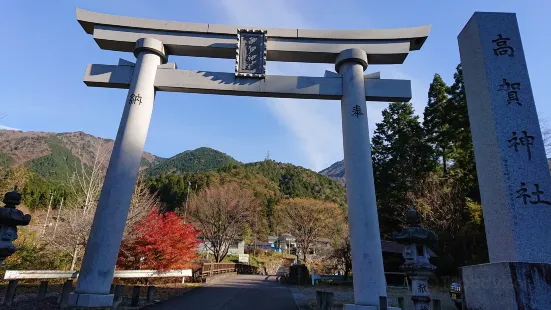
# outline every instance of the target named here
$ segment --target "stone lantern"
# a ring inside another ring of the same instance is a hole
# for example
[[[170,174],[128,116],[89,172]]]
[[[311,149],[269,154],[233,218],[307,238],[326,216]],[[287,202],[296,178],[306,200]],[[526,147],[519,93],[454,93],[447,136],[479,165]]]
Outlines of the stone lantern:
[[[412,300],[414,304],[415,310],[430,310],[430,300],[428,286],[428,281],[429,277],[436,268],[429,261],[430,256],[429,251],[429,246],[435,245],[437,241],[437,235],[431,231],[425,229],[420,226],[420,217],[413,207],[409,211],[407,217],[409,226],[398,233],[393,233],[393,239],[398,242],[406,245],[403,254],[405,261],[400,267],[412,281]]]
[[[13,191],[5,194],[3,202],[6,205],[2,208],[0,208],[0,266],[5,259],[16,251],[16,247],[13,245],[13,241],[17,239],[17,226],[24,226],[28,225],[31,219],[31,215],[26,215],[21,211],[16,209],[16,206],[20,204],[21,198],[21,194],[17,192],[17,187],[15,187]]]

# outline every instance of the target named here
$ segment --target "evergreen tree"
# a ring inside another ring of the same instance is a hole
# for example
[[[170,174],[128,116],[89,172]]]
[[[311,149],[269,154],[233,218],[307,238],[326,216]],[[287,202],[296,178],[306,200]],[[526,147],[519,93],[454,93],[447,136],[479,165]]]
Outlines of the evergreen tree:
[[[437,157],[442,163],[442,172],[445,178],[448,176],[448,163],[454,151],[453,146],[453,142],[454,138],[453,133],[450,129],[450,109],[448,93],[449,93],[449,88],[439,74],[435,74],[428,93],[428,103],[425,109],[423,126],[425,129],[428,141],[433,148]]]
[[[480,201],[480,196],[478,186],[472,139],[468,114],[467,104],[461,64],[456,67],[453,85],[449,88],[451,117],[449,117],[449,125],[455,139],[453,140],[455,152],[453,158],[454,164],[451,172],[452,176],[460,182],[465,189],[468,197],[476,201]]]
[[[409,205],[408,194],[414,192],[418,183],[425,178],[428,172],[433,171],[436,165],[431,147],[427,142],[418,116],[414,115],[414,110],[411,103],[391,103],[388,108],[383,111],[383,120],[377,126],[372,139],[372,153],[376,190],[381,220],[381,227],[385,236],[394,230],[399,229],[401,215]]]

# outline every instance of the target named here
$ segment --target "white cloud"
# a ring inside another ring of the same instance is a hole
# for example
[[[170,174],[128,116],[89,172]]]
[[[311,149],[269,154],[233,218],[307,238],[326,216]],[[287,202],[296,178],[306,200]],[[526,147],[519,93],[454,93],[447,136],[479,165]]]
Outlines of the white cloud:
[[[343,158],[340,103],[335,101],[314,100],[276,99],[266,99],[268,108],[296,137],[303,155],[307,158],[308,168],[318,171]],[[305,28],[324,28],[323,25],[317,25],[309,21],[293,8],[293,3],[284,0],[274,1],[255,1],[249,4],[245,1],[227,0],[221,0],[217,9],[221,9],[230,22],[239,26]],[[270,63],[268,70],[270,74],[283,74],[322,76],[325,69],[332,69],[332,66],[326,65]],[[375,128],[375,123],[381,120],[381,112],[387,105],[386,103],[374,102],[368,102],[369,127],[372,133]],[[384,78],[411,79],[402,70],[395,66],[385,67],[382,73]],[[255,8],[255,14],[242,14],[250,10],[252,4]],[[414,91],[418,88],[413,84]]]
[[[342,142],[340,120],[340,106],[337,102],[333,107],[326,106],[336,102],[329,102],[321,103],[315,100],[272,99],[268,99],[271,112],[278,117],[278,119],[292,131],[298,140],[301,150],[308,159],[309,167],[316,171],[322,170],[337,159],[342,158]],[[333,111],[337,112],[329,115],[328,111]],[[324,104],[325,108],[319,107]]]
[[[0,124],[0,130],[10,130],[23,131],[20,129],[16,128],[3,125]]]

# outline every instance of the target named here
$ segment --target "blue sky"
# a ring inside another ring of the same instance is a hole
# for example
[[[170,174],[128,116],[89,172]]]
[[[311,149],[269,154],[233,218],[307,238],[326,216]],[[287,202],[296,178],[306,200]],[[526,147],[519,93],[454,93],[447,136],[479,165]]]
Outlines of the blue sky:
[[[448,83],[452,83],[454,70],[459,61],[457,36],[474,11],[496,11],[517,13],[538,112],[551,118],[551,108],[547,102],[545,93],[549,87],[547,71],[551,69],[551,43],[549,39],[551,0],[517,1],[508,0],[468,1],[432,1],[304,0],[251,1],[239,0],[165,1],[70,1],[66,0],[46,1],[3,0],[0,6],[0,37],[3,42],[0,54],[3,63],[0,70],[0,113],[8,114],[0,122],[0,128],[16,128],[27,131],[45,131],[60,132],[81,131],[107,138],[115,138],[126,95],[126,90],[86,87],[82,81],[86,65],[90,63],[116,64],[119,58],[135,61],[132,54],[100,50],[90,35],[85,34],[75,18],[75,7],[103,13],[157,19],[205,23],[236,24],[245,26],[332,29],[400,28],[432,24],[431,33],[422,50],[411,53],[403,65],[368,67],[367,72],[381,71],[382,78],[411,79],[416,111],[421,116],[426,103],[428,86],[434,74],[439,72]],[[254,98],[158,92],[145,150],[159,156],[169,157],[185,150],[206,146],[220,150],[243,162],[263,160],[268,151],[273,160],[292,163],[316,170],[320,170],[343,158],[339,101],[327,101]],[[233,60],[180,57],[170,57],[170,61],[177,62],[180,69],[191,69],[233,72]],[[334,69],[329,65],[295,64],[269,62],[268,74],[280,74],[322,76],[325,69]],[[386,103],[367,103],[371,132],[379,120]]]

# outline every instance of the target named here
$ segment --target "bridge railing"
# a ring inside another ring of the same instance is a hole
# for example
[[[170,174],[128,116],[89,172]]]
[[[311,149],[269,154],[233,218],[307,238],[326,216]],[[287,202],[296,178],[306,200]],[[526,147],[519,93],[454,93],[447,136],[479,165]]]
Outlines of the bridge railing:
[[[203,264],[200,270],[200,274],[202,278],[209,277],[218,274],[236,272],[240,274],[253,274],[257,273],[258,269],[257,267],[239,263],[203,263]]]
[[[41,280],[38,295],[38,300],[41,301],[45,299],[48,287],[48,279],[67,279],[63,285],[63,289],[58,302],[61,307],[67,306],[69,295],[72,289],[73,279],[78,278],[79,272],[75,271],[47,270],[7,270],[4,275],[4,279],[9,281],[4,300],[3,305],[8,306],[12,305],[17,290],[18,280],[34,279]],[[115,270],[114,274],[114,278],[179,278],[192,277],[192,269],[185,270],[170,270],[166,271],[148,270]],[[122,301],[123,285],[112,285],[110,293],[114,293],[115,297],[115,303]],[[132,304],[137,305],[140,294],[140,286],[135,286],[132,298]],[[147,293],[147,301],[153,301],[154,286],[149,286]]]

